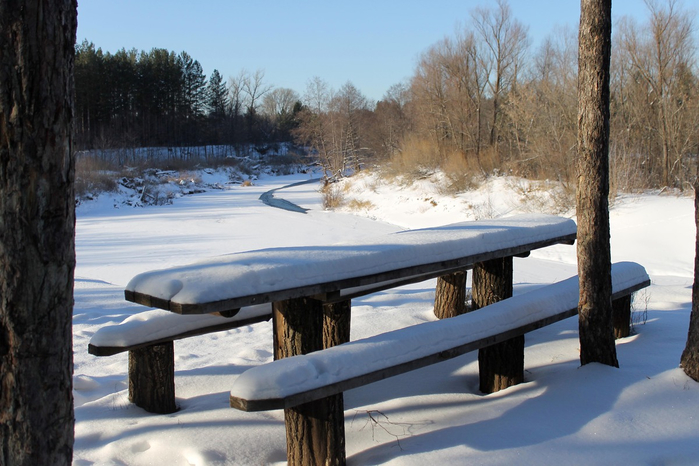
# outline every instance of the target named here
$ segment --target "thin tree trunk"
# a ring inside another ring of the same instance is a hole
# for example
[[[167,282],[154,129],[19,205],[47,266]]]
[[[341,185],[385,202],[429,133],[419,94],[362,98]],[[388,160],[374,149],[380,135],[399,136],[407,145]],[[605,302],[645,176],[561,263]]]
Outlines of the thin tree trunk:
[[[437,318],[443,319],[460,315],[466,312],[466,289],[467,273],[463,271],[439,277],[437,281],[435,296],[434,313]]]
[[[72,155],[73,91],[73,70],[77,9],[75,1],[0,0],[0,465],[70,465],[72,461],[74,419],[72,393],[72,323],[74,254],[74,161]]]
[[[522,382],[524,370],[524,335],[479,350],[479,363],[480,391],[484,393],[492,393]],[[512,257],[477,263],[473,270],[473,284],[472,288],[473,300],[473,310],[479,309],[486,306],[511,297],[513,292]]]
[[[695,180],[695,224],[697,228],[697,234],[695,246],[695,258],[694,279],[692,291],[692,308],[690,318],[689,328],[686,346],[681,356],[680,365],[688,376],[699,382],[699,180]]]
[[[609,91],[611,39],[611,0],[582,0],[579,39],[578,116],[578,175],[577,208],[578,229],[577,240],[578,270],[580,286],[579,317],[580,349],[581,364],[596,362],[618,367],[612,323],[611,280],[611,261],[608,205],[609,183],[608,153],[609,149]]]

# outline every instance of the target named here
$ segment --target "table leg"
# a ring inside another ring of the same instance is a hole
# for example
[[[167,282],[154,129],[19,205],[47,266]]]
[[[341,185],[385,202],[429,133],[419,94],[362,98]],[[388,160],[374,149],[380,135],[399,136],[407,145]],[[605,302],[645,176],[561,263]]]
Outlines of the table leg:
[[[342,465],[346,464],[343,395],[339,394],[291,408],[285,409],[285,419],[287,443],[287,460],[289,465]],[[328,305],[310,298],[299,298],[273,303],[274,351],[275,359],[304,354],[323,349],[326,345],[330,346],[346,335],[349,339],[349,318],[350,306],[349,302]]]
[[[484,393],[492,393],[522,382],[524,378],[524,335],[479,350],[479,363],[480,391]],[[476,264],[473,270],[473,310],[478,309],[501,300],[511,297],[513,288],[512,266],[513,260],[511,256],[503,259],[496,259]]]
[[[456,316],[466,312],[466,287],[467,275],[465,271],[462,271],[438,277],[435,293],[434,313],[437,318],[442,319]]]

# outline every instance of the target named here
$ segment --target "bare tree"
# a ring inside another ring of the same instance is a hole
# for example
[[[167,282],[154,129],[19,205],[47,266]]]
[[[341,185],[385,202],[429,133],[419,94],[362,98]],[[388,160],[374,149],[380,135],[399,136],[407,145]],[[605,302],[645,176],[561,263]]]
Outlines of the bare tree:
[[[74,0],[39,1],[29,0],[0,0],[0,156],[0,465],[70,465],[72,460],[74,418],[72,394],[72,324],[74,252],[74,161],[72,156],[73,82],[77,5]]]
[[[611,40],[611,0],[581,0],[578,70],[578,180],[577,203],[578,234],[577,245],[579,282],[580,286],[579,316],[580,356],[582,364],[597,362],[618,367],[612,323],[612,301],[610,236],[608,202],[609,186],[608,163],[609,139],[609,96]]]
[[[527,49],[528,43],[527,27],[513,17],[510,7],[506,0],[498,0],[496,10],[477,8],[472,14],[474,27],[490,51],[493,71],[489,84],[493,108],[490,141],[490,146],[496,146],[498,134],[499,120],[502,111],[500,107],[503,96],[511,87],[515,85],[523,56]]]
[[[671,179],[673,175],[682,164],[682,158],[690,152],[688,145],[697,143],[691,137],[687,140],[686,135],[697,130],[696,123],[687,128],[687,121],[691,99],[682,98],[682,86],[678,86],[684,70],[690,70],[694,64],[693,17],[680,9],[678,0],[665,0],[664,5],[658,0],[644,0],[651,16],[648,27],[640,32],[632,20],[626,19],[620,23],[620,41],[623,52],[630,62],[633,72],[633,78],[639,77],[646,86],[641,91],[641,96],[645,96],[645,106],[644,113],[655,114],[656,121],[652,123],[653,133],[657,134],[661,153],[661,181],[666,187],[674,184]],[[649,132],[646,126],[642,131]]]

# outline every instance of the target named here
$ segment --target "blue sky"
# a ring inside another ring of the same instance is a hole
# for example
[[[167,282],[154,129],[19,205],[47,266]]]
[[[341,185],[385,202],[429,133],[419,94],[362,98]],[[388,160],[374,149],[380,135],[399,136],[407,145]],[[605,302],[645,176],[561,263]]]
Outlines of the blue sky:
[[[349,80],[370,99],[379,100],[390,86],[412,76],[419,54],[469,20],[471,10],[479,6],[495,6],[495,0],[356,0],[343,2],[314,0],[201,0],[80,0],[78,10],[78,42],[87,39],[105,51],[114,52],[122,48],[144,50],[158,47],[177,52],[185,51],[200,62],[207,77],[215,68],[227,79],[245,69],[249,71],[264,70],[266,83],[278,87],[289,87],[302,94],[309,79],[316,75],[337,89]],[[509,0],[515,17],[528,27],[534,49],[557,25],[577,28],[579,17],[579,0]],[[629,14],[642,22],[647,15],[643,0],[613,0],[613,18]]]

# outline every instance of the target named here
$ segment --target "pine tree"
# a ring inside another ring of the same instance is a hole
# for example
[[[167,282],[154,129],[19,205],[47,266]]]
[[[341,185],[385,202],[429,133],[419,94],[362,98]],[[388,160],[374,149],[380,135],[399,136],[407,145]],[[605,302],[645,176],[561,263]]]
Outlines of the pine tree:
[[[72,461],[74,426],[72,390],[72,317],[75,256],[74,245],[74,164],[72,142],[75,37],[77,25],[77,2],[73,0],[0,0],[0,143],[0,464],[17,466],[30,465],[70,465]]]

